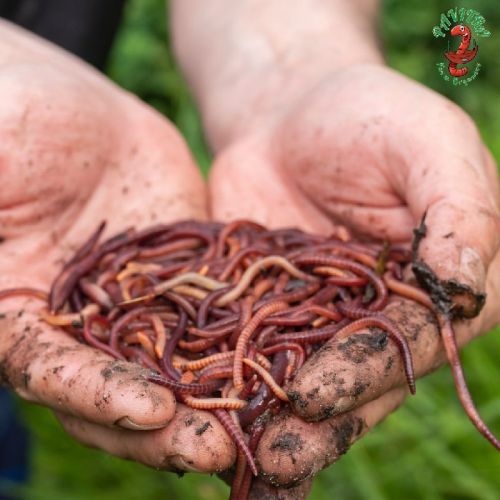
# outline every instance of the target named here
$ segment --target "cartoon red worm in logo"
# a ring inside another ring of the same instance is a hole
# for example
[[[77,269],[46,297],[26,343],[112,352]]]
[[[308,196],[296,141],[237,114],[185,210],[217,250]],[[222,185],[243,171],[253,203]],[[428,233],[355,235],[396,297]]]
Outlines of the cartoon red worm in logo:
[[[450,75],[457,77],[462,77],[468,73],[468,67],[457,68],[458,63],[464,65],[472,61],[476,56],[478,49],[477,45],[471,50],[467,50],[469,46],[471,38],[471,31],[468,26],[461,24],[453,27],[450,33],[453,36],[462,36],[462,41],[455,52],[445,52],[445,57],[450,61],[448,68]]]

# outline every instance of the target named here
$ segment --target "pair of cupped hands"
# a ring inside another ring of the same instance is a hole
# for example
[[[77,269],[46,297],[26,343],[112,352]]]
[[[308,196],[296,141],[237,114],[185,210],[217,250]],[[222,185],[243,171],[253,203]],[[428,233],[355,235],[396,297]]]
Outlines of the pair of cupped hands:
[[[222,220],[249,218],[272,227],[292,226],[326,235],[341,223],[359,235],[410,244],[413,230],[426,210],[428,231],[420,247],[420,255],[443,280],[453,279],[489,295],[480,316],[457,324],[458,341],[461,346],[500,321],[499,186],[495,163],[471,119],[458,107],[432,91],[380,65],[355,65],[327,78],[263,126],[238,136],[216,152],[208,183],[203,180],[181,135],[165,118],[76,59],[1,22],[0,79],[0,289],[18,285],[47,289],[62,264],[105,218],[108,236],[127,228],[185,219]],[[84,444],[161,469],[180,471],[222,472],[232,465],[237,455],[233,443],[213,415],[177,404],[170,390],[147,383],[142,367],[118,362],[38,320],[37,302],[11,298],[0,303],[0,382],[12,387],[22,398],[53,408],[66,431]],[[328,390],[318,371],[305,365],[292,387],[303,402],[301,413],[312,424],[289,413],[270,422],[257,452],[258,465],[274,486],[292,489],[273,490],[276,497],[303,497],[315,473],[338,458],[352,444],[405,399],[404,376],[395,346],[390,345],[363,364],[349,363],[334,342],[322,356],[324,367],[343,372],[343,392]],[[417,376],[425,374],[445,360],[436,327],[424,309],[401,301],[389,306],[391,316],[408,336]],[[325,388],[311,396],[312,384]],[[270,487],[258,482],[254,491]],[[195,433],[203,425],[206,432]]]

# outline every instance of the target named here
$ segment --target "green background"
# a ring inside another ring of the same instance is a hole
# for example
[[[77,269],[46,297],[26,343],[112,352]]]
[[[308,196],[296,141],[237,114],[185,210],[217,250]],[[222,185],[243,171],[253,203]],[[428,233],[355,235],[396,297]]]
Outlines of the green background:
[[[449,369],[445,367],[418,383],[418,395],[411,399],[395,414],[389,417],[336,464],[318,475],[310,498],[314,500],[333,499],[500,499],[500,456],[472,427],[458,403]],[[499,92],[500,14],[497,0],[479,0],[454,4],[442,1],[388,0],[383,5],[380,23],[387,59],[390,65],[459,103],[477,121],[483,137],[498,161],[500,157],[500,97]],[[67,437],[48,410],[22,403],[21,409],[33,433],[34,449],[32,456],[33,474],[26,496],[30,499],[101,499],[105,500],[202,499],[226,499],[228,490],[217,478],[190,474],[182,478],[110,457],[100,452],[84,448]],[[181,129],[204,173],[208,170],[210,156],[204,143],[196,109],[177,69],[169,47],[164,0],[130,0],[108,67],[108,74],[120,85],[135,93],[165,114]],[[434,39],[431,32],[441,13],[456,5],[475,8],[485,16],[493,37],[479,40],[482,68],[478,78],[468,87],[455,87],[443,81],[434,65],[442,59],[444,39]],[[475,342],[463,351],[462,358],[471,390],[483,417],[496,432],[500,434],[500,406],[499,381],[500,329]]]

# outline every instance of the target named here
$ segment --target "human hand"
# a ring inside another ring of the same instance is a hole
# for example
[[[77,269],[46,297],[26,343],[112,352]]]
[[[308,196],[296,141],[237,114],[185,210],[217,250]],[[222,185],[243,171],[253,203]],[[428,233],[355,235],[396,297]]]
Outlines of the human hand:
[[[47,290],[62,264],[91,233],[102,219],[107,219],[109,235],[132,225],[139,227],[186,218],[206,219],[206,196],[204,184],[180,136],[172,126],[152,110],[74,58],[4,22],[0,22],[1,99],[0,122],[0,163],[2,186],[0,193],[0,289],[27,286]],[[0,383],[10,385],[22,398],[53,408],[68,432],[83,443],[152,466],[171,470],[215,472],[228,468],[236,456],[233,444],[217,420],[208,412],[195,411],[176,403],[171,391],[147,382],[144,370],[134,364],[116,361],[103,353],[81,344],[56,328],[50,327],[38,318],[39,303],[33,299],[10,298],[0,301]],[[206,431],[200,434],[195,431],[205,424]]]
[[[437,275],[450,298],[466,317],[475,317],[482,306],[481,294],[486,291],[488,297],[485,307],[476,319],[456,324],[458,341],[460,346],[500,322],[500,312],[496,306],[500,297],[500,240],[499,185],[494,161],[482,141],[472,120],[458,107],[432,91],[380,65],[359,63],[325,79],[256,130],[248,130],[220,149],[210,176],[210,194],[212,214],[217,219],[250,218],[271,227],[290,226],[324,234],[340,223],[362,238],[384,239],[410,245],[413,231],[426,211],[427,236],[421,242],[419,256]],[[349,445],[400,404],[404,397],[404,377],[395,346],[361,346],[346,339],[332,342],[307,362],[289,388],[294,397],[293,411],[308,422],[326,419],[319,423],[307,423],[292,415],[281,416],[270,425],[263,437],[257,455],[261,467],[275,485],[289,485],[310,476],[345,452]],[[413,354],[416,375],[422,376],[444,362],[444,353],[434,320],[423,307],[398,300],[385,310],[406,336]],[[356,353],[361,349],[363,360]]]

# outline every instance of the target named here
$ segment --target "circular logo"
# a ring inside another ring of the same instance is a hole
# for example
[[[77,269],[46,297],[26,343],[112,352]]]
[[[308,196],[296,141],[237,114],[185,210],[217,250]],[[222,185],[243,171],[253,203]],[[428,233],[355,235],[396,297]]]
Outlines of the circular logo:
[[[439,25],[434,26],[432,33],[437,38],[443,37],[448,40],[448,48],[443,54],[445,61],[439,62],[436,66],[442,78],[456,86],[462,85],[466,86],[476,79],[482,66],[477,59],[479,47],[477,39],[481,37],[488,37],[492,34],[484,27],[485,19],[477,10],[454,7],[441,15]]]

